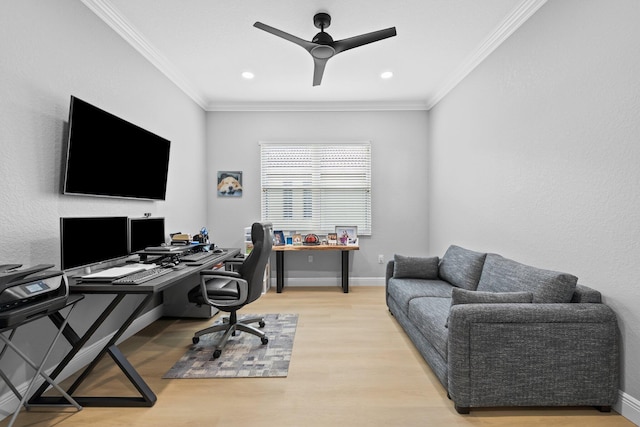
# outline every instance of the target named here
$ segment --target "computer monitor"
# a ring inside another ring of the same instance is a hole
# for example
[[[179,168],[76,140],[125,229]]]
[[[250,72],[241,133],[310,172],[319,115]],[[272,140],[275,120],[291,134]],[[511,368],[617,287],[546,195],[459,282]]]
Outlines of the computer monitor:
[[[129,218],[129,252],[131,253],[143,250],[148,247],[160,246],[162,244],[166,242],[165,229],[165,222],[164,218]]]
[[[65,270],[91,266],[102,262],[128,257],[128,217],[60,217],[61,268]]]

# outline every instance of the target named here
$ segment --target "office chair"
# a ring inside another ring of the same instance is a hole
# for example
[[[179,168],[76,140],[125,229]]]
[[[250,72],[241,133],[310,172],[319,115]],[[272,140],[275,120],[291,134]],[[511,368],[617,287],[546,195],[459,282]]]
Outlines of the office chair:
[[[263,331],[248,325],[257,322],[262,329],[265,325],[264,318],[258,317],[237,319],[237,311],[246,305],[258,299],[262,294],[264,272],[272,250],[273,240],[272,224],[255,222],[251,228],[251,237],[253,244],[253,248],[251,252],[240,265],[237,272],[218,270],[205,270],[200,273],[201,281],[200,285],[192,289],[188,294],[189,301],[200,305],[207,304],[230,314],[228,318],[224,318],[222,324],[217,324],[196,332],[192,340],[194,344],[198,344],[200,336],[207,334],[224,331],[222,338],[216,344],[212,358],[219,358],[230,336],[235,336],[236,330],[246,332],[260,337],[263,345],[268,343],[268,339]]]

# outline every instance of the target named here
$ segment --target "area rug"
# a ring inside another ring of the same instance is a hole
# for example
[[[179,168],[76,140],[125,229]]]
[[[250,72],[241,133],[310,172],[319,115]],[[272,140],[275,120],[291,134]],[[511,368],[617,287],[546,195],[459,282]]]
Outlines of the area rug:
[[[213,359],[214,343],[222,336],[222,332],[201,336],[199,343],[191,346],[188,350],[163,377],[175,379],[180,378],[236,378],[259,377],[287,377],[297,324],[298,314],[277,314],[255,315],[251,314],[245,316],[263,316],[266,324],[263,329],[269,341],[267,345],[262,344],[260,338],[244,332],[240,332],[230,338],[218,359]]]

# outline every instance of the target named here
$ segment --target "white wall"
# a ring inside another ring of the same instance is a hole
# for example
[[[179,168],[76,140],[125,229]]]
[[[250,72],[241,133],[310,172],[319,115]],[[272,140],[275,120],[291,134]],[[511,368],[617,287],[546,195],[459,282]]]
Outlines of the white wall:
[[[60,267],[59,218],[63,216],[140,216],[146,212],[166,217],[168,230],[197,231],[205,219],[206,204],[204,183],[205,115],[203,110],[171,83],[79,1],[50,1],[23,0],[2,2],[0,9],[0,263],[20,263],[27,265],[49,263]],[[167,200],[162,202],[135,201],[61,195],[60,187],[64,141],[66,137],[70,95],[77,96],[166,138],[172,142]],[[40,341],[50,338],[53,328],[46,319],[18,330],[16,341],[35,359],[44,349]],[[87,297],[74,312],[70,323],[83,327],[106,302],[102,297]],[[16,369],[15,359],[10,351],[2,362],[2,368],[19,384],[29,370],[19,363]],[[109,235],[86,240],[88,250]],[[8,390],[3,385],[0,394]]]
[[[384,277],[384,264],[378,264],[378,255],[382,253],[387,261],[394,253],[409,254],[424,254],[427,250],[427,170],[426,166],[428,113],[424,111],[402,112],[210,112],[207,117],[208,161],[208,223],[214,241],[233,246],[243,246],[243,228],[260,219],[260,170],[259,141],[329,141],[370,140],[372,145],[372,214],[373,234],[360,239],[361,250],[352,254],[351,279],[353,284],[382,283],[380,278]],[[321,277],[319,284],[336,284],[340,273],[339,253],[314,253],[314,263],[307,262],[307,253],[287,253],[285,271],[288,278]],[[224,170],[243,171],[243,198],[216,198],[216,172]],[[295,281],[289,280],[287,284],[294,285]]]
[[[549,2],[431,111],[429,166],[429,222],[431,252],[441,254],[451,242],[482,251],[492,251],[534,266],[570,272],[578,276],[580,282],[601,291],[604,299],[617,312],[622,336],[622,403],[635,406],[634,421],[640,423],[638,400],[640,396],[640,269],[637,264],[640,259],[640,78],[640,3],[635,0],[600,1],[565,0]]]

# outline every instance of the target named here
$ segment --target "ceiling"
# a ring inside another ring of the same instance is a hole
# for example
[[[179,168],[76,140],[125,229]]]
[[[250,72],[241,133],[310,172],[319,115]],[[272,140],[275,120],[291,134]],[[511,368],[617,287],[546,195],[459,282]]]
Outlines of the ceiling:
[[[282,110],[323,110],[430,109],[544,4],[547,0],[348,0],[188,0],[81,0],[85,4],[204,109],[210,111]],[[328,12],[333,20],[326,31],[337,40],[396,26],[397,36],[342,52],[328,61],[321,86],[312,86],[313,58],[302,47],[254,27],[256,20],[308,41],[319,31],[313,24],[313,16],[318,12]],[[393,71],[393,77],[386,80],[379,78],[383,71]],[[240,75],[246,70],[256,76],[249,81]]]

